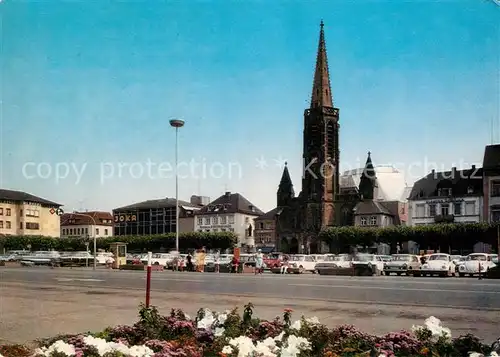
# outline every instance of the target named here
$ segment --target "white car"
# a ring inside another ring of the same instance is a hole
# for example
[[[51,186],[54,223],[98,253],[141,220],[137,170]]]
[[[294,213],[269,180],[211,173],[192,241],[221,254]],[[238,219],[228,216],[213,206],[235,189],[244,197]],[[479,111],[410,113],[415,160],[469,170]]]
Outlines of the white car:
[[[480,273],[483,274],[489,269],[497,265],[493,262],[495,255],[483,253],[473,253],[468,255],[466,261],[458,267],[458,272],[460,277],[467,275],[472,276]]]
[[[115,260],[114,258],[114,254],[111,252],[97,252],[96,259],[98,265],[112,264]]]
[[[414,271],[414,275],[415,277],[430,275],[428,276],[438,275],[443,277],[452,276],[456,275],[455,269],[455,265],[451,255],[443,253],[436,253],[430,255],[427,261],[420,267],[420,271]]]
[[[383,256],[379,255],[371,254],[362,254],[362,253],[354,256],[351,263],[353,267],[365,265],[372,269],[373,273],[379,275],[383,272],[384,268],[384,260]]]
[[[151,263],[153,265],[158,265],[166,267],[168,267],[168,264],[172,262],[174,258],[174,255],[170,254],[160,253],[154,253],[156,254],[152,254]],[[143,264],[147,264],[148,262],[148,258],[146,257],[142,259]]]
[[[298,254],[300,255],[292,255],[289,262],[292,267],[298,268],[302,271],[315,272],[315,267],[317,263],[315,258],[313,256],[309,255],[302,255]]]

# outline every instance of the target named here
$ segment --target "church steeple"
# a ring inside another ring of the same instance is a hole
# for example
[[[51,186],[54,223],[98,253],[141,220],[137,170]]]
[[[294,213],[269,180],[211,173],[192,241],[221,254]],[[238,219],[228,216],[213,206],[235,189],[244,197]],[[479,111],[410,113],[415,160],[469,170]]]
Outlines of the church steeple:
[[[333,102],[331,92],[327,57],[323,21],[320,22],[320,32],[316,63],[313,86],[311,101],[311,108],[320,107],[333,107]]]
[[[361,194],[363,199],[371,200],[374,199],[374,193],[376,186],[376,174],[371,158],[371,153],[368,151],[368,155],[363,172],[360,179],[359,189],[359,193]]]
[[[282,176],[279,186],[277,194],[277,207],[284,206],[288,206],[291,202],[291,200],[295,197],[295,193],[293,187],[293,185],[286,162],[285,161],[285,165]]]

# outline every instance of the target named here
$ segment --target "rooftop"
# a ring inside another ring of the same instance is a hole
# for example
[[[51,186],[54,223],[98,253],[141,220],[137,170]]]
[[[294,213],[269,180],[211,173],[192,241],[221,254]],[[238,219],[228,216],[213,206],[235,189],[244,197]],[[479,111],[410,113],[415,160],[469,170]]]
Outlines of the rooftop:
[[[110,212],[92,211],[88,211],[86,212],[82,212],[66,213],[61,216],[60,225],[62,226],[85,225],[93,225],[95,221],[96,225],[113,226],[113,217]]]
[[[25,192],[5,189],[0,189],[0,200],[19,202],[29,202],[38,203],[42,205],[53,207],[58,207],[62,206],[62,205],[34,195]]]
[[[209,205],[205,206],[196,213],[199,214],[203,214],[226,213],[239,213],[258,216],[262,216],[263,212],[239,193],[226,192],[226,193],[210,203]]]
[[[139,202],[131,205],[120,207],[113,210],[114,212],[135,210],[167,208],[171,208],[176,206],[176,198],[166,198],[158,199]],[[179,206],[195,209],[201,208],[202,206],[193,204],[189,202],[179,200]]]

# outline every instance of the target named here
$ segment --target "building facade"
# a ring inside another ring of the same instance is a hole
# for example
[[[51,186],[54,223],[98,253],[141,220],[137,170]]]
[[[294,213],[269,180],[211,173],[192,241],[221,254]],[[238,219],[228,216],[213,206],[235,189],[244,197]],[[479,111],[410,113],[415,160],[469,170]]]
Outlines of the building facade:
[[[406,225],[407,219],[407,202],[400,196],[405,194],[406,190],[404,181],[401,187],[396,186],[394,180],[391,180],[392,185],[388,186],[382,185],[383,181],[380,178],[373,165],[370,151],[365,166],[360,177],[358,189],[359,201],[354,208],[354,225],[365,227],[388,227],[398,225]],[[391,187],[396,189],[396,196],[388,194]],[[398,200],[387,200],[387,198],[399,198]]]
[[[150,200],[119,208],[113,210],[114,236],[135,235],[150,235],[176,233],[176,201],[173,197],[164,199]],[[198,202],[200,201],[197,196],[192,196],[191,202],[179,201],[179,232],[182,233],[194,231],[194,214],[203,207]]]
[[[483,161],[483,198],[484,202],[483,209],[483,218],[485,222],[494,223],[500,222],[500,144],[496,145],[492,145],[486,146]]]
[[[90,212],[85,212],[65,213],[60,218],[61,237],[70,238],[84,238],[84,239],[96,237],[97,238],[113,236],[113,217],[111,213],[107,212],[92,211]]]
[[[261,249],[263,252],[272,251],[276,249],[276,218],[279,213],[280,209],[276,208],[260,216],[254,220],[255,224],[255,245],[257,249]]]
[[[226,193],[202,208],[195,213],[195,231],[202,232],[234,232],[238,237],[238,247],[246,247],[251,248],[255,246],[254,232],[255,228],[254,219],[262,215],[264,213],[239,193],[226,192]]]
[[[0,234],[9,235],[31,235],[55,237],[60,237],[60,221],[58,211],[61,205],[57,203],[35,196],[25,192],[2,189],[0,189]]]
[[[477,168],[473,165],[470,169],[458,170],[454,167],[451,171],[443,172],[435,172],[435,169],[425,177],[415,182],[409,198],[409,225],[413,226],[440,223],[474,223],[482,221],[483,213],[483,168]]]

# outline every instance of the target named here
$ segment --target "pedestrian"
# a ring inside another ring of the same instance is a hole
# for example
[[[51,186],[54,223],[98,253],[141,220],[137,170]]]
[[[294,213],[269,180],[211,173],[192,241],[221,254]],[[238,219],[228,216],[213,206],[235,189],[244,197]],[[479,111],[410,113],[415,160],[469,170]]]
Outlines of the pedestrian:
[[[179,259],[179,257],[178,256],[174,256],[173,260],[172,261],[172,270],[174,271],[178,271]]]
[[[258,251],[256,255],[255,256],[255,260],[256,264],[255,269],[255,275],[260,274],[262,274],[263,266],[263,255],[261,249],[258,249]]]
[[[238,273],[239,259],[235,256],[234,255],[231,261],[231,272],[234,273]]]
[[[286,274],[288,271],[289,262],[289,258],[286,254],[286,256],[284,256],[282,264],[280,269],[280,273],[282,274]]]
[[[217,251],[215,254],[214,258],[215,268],[215,272],[218,273],[220,272],[220,251]]]
[[[187,262],[186,267],[187,271],[192,272],[194,267],[193,262],[193,258],[191,254],[192,253],[189,253],[186,259],[187,259]]]
[[[205,250],[206,249],[202,248],[199,253],[198,256],[197,262],[198,266],[198,272],[204,272],[205,262],[206,255]]]

